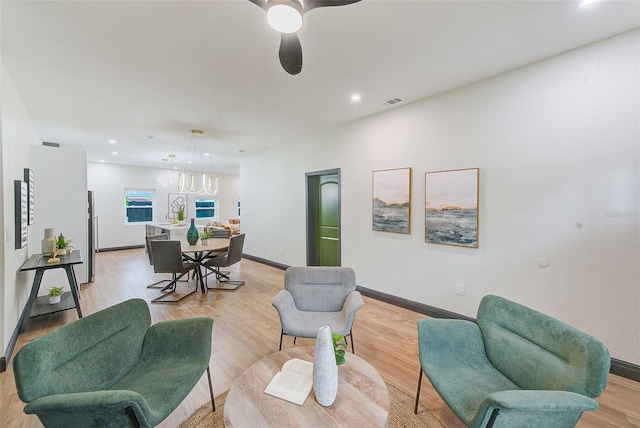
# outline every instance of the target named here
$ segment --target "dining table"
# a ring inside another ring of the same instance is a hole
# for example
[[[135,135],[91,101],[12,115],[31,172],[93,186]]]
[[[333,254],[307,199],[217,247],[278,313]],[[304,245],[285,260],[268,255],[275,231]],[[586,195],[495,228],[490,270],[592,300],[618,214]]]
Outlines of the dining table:
[[[185,240],[181,240],[181,249],[184,260],[199,264],[195,270],[195,274],[200,284],[201,293],[206,293],[207,289],[204,280],[207,268],[204,264],[206,261],[227,250],[229,246],[229,238],[209,238],[204,245],[200,240],[195,245],[191,245]],[[205,270],[205,274],[203,274],[203,267]]]

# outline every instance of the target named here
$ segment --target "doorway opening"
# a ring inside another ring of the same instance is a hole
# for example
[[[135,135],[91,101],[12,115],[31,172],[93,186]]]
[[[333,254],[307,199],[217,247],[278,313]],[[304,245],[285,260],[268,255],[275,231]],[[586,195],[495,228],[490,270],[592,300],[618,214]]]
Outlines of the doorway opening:
[[[306,173],[307,233],[307,266],[341,266],[341,258],[340,193],[340,168],[322,171]]]

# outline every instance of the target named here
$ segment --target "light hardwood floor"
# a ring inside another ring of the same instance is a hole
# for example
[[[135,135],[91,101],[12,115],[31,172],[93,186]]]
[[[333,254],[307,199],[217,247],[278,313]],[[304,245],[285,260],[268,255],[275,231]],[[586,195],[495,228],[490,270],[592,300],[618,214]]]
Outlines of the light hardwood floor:
[[[252,364],[278,349],[280,325],[276,311],[270,304],[271,300],[282,287],[284,272],[246,259],[232,267],[232,276],[246,280],[246,284],[235,292],[211,291],[204,295],[198,293],[191,296],[178,305],[150,305],[153,322],[167,319],[200,316],[212,317],[214,321],[211,367],[214,388],[216,395],[229,389],[234,379]],[[417,353],[417,336],[416,321],[424,315],[365,297],[364,307],[359,311],[353,329],[356,353],[375,367],[384,380],[415,397],[419,368]],[[158,295],[158,290],[147,289],[146,285],[158,279],[153,273],[143,249],[98,253],[96,259],[96,282],[83,285],[81,292],[83,313],[87,315],[126,299],[138,297],[148,301]],[[605,393],[598,399],[600,410],[584,414],[577,426],[581,428],[598,427],[640,427],[640,384],[611,374]],[[41,427],[37,417],[25,415],[22,411],[24,404],[18,399],[10,363],[8,372],[0,373],[0,427]],[[24,344],[78,318],[74,310],[32,319],[23,335],[19,337],[16,351]],[[208,399],[209,394],[205,376],[185,400],[163,423],[161,427],[175,427]],[[420,409],[429,409],[448,427],[464,427],[450,411],[425,378],[423,382]],[[283,347],[293,347],[292,338],[285,337]],[[313,340],[300,339],[297,345],[313,345]],[[193,286],[181,283],[180,288]]]

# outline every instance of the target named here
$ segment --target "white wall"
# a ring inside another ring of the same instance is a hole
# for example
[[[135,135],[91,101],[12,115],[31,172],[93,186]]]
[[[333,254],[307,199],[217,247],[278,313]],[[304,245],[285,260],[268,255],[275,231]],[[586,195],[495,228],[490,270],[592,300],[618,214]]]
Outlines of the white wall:
[[[87,166],[88,170],[88,189],[95,191],[95,212],[98,217],[98,247],[102,249],[108,248],[144,245],[145,225],[125,225],[124,189],[137,188],[155,190],[156,207],[154,211],[154,222],[164,222],[168,209],[168,193],[177,193],[177,184],[173,183],[166,187],[162,187],[157,179],[164,174],[162,168],[148,168],[88,162]],[[218,214],[220,219],[237,218],[237,203],[239,195],[239,180],[237,175],[218,174],[218,191],[215,197],[218,201]],[[194,217],[195,211],[194,199],[191,195],[188,199],[187,219]]]
[[[305,265],[305,172],[342,168],[342,264],[356,269],[359,285],[472,317],[483,295],[495,293],[550,314],[602,339],[616,358],[640,365],[640,93],[640,31],[635,31],[470,85],[324,132],[317,133],[243,158],[241,165],[242,228],[248,234],[244,252],[289,265]],[[478,250],[424,243],[424,172],[477,166],[481,169],[480,202],[480,245]],[[413,167],[412,234],[406,235],[371,231],[371,171],[399,167]],[[456,296],[456,283],[466,284],[466,296]],[[551,261],[545,269],[536,264],[541,256]]]
[[[33,280],[33,272],[20,273],[18,269],[30,256],[41,252],[41,241],[44,235],[44,228],[51,227],[73,239],[72,245],[86,255],[87,247],[86,206],[86,157],[84,152],[70,149],[43,147],[21,98],[15,88],[8,72],[1,67],[0,116],[2,128],[1,153],[2,165],[2,220],[3,228],[2,265],[3,279],[0,284],[1,314],[0,335],[3,352],[6,348],[29,296]],[[28,226],[28,242],[24,248],[15,249],[14,241],[16,232],[14,221],[14,180],[22,180],[24,167],[34,170],[35,206],[35,224]],[[39,294],[44,296],[51,285],[62,285],[69,291],[68,281],[63,269],[53,269],[44,275]],[[87,275],[87,263],[73,267],[80,283],[85,282]]]
[[[41,143],[35,131],[28,113],[6,69],[2,66],[0,70],[0,116],[1,124],[2,194],[0,199],[2,206],[1,214],[3,243],[2,248],[2,280],[0,284],[0,300],[1,322],[0,335],[3,353],[6,348],[30,292],[33,274],[17,274],[18,269],[29,256],[29,246],[16,250],[14,243],[15,230],[14,217],[14,180],[23,180],[23,168],[32,168],[29,156],[29,150],[36,144]],[[30,236],[34,233],[34,224],[27,229]]]
[[[35,206],[35,224],[29,227],[29,255],[42,252],[42,242],[45,228],[53,228],[56,235],[62,234],[67,238],[72,240],[71,245],[83,255],[84,263],[73,267],[79,284],[87,282],[88,261],[87,200],[87,183],[86,152],[68,148],[32,146],[30,154],[34,176],[36,201]],[[38,295],[47,295],[47,289],[53,285],[64,286],[66,292],[70,290],[64,269],[52,269],[45,274]]]

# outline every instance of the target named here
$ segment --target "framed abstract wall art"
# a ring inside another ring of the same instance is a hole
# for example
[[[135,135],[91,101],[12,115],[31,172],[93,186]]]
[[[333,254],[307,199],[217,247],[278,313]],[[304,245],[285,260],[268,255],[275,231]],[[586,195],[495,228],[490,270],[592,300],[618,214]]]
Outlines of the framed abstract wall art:
[[[454,170],[430,172],[425,173],[425,242],[431,243],[478,248],[478,215],[479,185],[479,169],[475,168]]]
[[[183,221],[188,217],[187,210],[187,197],[185,194],[175,193],[168,193],[168,218],[174,220]]]
[[[372,216],[372,230],[379,231],[410,234],[411,224],[411,182],[412,172],[411,168],[394,169],[373,171]]]

